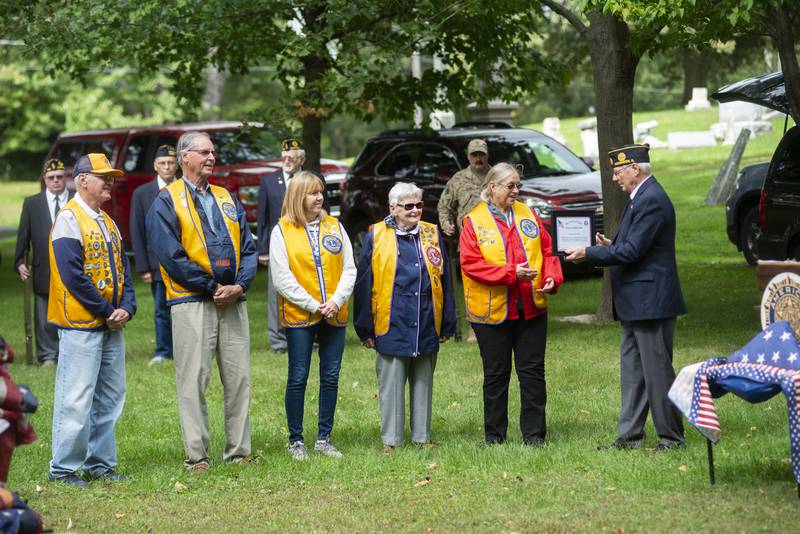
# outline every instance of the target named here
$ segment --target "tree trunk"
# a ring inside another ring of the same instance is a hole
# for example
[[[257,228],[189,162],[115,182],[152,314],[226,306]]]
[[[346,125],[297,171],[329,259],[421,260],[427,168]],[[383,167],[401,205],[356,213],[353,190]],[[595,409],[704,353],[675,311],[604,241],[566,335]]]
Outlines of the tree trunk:
[[[225,71],[221,71],[214,65],[209,65],[206,71],[206,85],[202,102],[202,108],[205,112],[206,117],[211,120],[219,120],[224,88],[227,76]]]
[[[692,47],[686,49],[683,54],[683,64],[684,80],[682,104],[685,105],[691,100],[694,87],[707,87],[708,74],[707,61],[707,54],[702,51]]]
[[[320,172],[321,145],[321,133],[324,110],[324,98],[317,84],[324,76],[329,66],[325,58],[314,54],[310,54],[302,59],[303,64],[305,89],[298,112],[302,120],[302,140],[307,154],[303,168],[315,172]],[[302,8],[303,17],[305,24],[305,31],[311,34],[316,35],[322,32],[325,26],[324,14],[327,7],[325,3],[317,5],[312,3]]]
[[[768,10],[767,30],[774,42],[779,54],[781,65],[781,69],[784,75],[786,95],[790,108],[791,115],[796,124],[800,124],[800,67],[795,50],[797,36],[795,25],[800,17],[800,8],[785,6]]]
[[[590,24],[586,32],[592,63],[602,185],[604,218],[604,234],[610,238],[615,234],[619,219],[626,202],[626,197],[612,179],[612,168],[605,154],[612,148],[633,143],[633,132],[632,123],[634,78],[639,59],[628,47],[629,27],[620,19],[594,11],[589,16]],[[613,319],[611,286],[608,272],[606,272],[597,316],[601,321]]]

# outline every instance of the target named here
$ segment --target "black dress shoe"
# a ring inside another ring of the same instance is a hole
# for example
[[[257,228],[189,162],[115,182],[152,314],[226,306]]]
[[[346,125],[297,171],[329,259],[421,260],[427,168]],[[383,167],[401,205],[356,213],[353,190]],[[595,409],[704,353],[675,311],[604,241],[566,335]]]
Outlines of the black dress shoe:
[[[69,475],[57,476],[50,475],[50,480],[52,481],[79,488],[85,488],[89,486],[89,483],[83,480],[74,474],[67,474]]]
[[[630,450],[642,448],[643,444],[643,439],[631,440],[620,438],[616,438],[611,444],[605,445],[599,445],[597,448],[598,451],[610,450],[614,449],[619,450]]]
[[[527,439],[523,441],[523,445],[530,447],[545,447],[545,442],[544,438],[538,437],[532,437],[534,438]]]
[[[654,453],[660,453],[665,452],[676,449],[685,447],[685,443],[681,441],[673,441],[662,440],[658,444],[654,450]]]

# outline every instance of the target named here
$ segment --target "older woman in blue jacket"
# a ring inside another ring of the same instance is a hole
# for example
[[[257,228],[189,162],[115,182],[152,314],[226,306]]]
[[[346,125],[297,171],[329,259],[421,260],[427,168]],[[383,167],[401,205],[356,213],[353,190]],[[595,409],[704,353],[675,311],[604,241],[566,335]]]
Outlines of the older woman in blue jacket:
[[[397,183],[389,193],[389,216],[372,226],[364,239],[358,265],[358,273],[354,293],[354,323],[356,332],[364,346],[377,350],[376,368],[379,390],[383,452],[389,454],[403,442],[405,425],[405,383],[409,383],[411,441],[424,444],[430,440],[433,376],[440,343],[452,336],[455,329],[455,316],[452,283],[448,276],[448,260],[436,225],[420,221],[423,209],[422,190],[412,183]]]

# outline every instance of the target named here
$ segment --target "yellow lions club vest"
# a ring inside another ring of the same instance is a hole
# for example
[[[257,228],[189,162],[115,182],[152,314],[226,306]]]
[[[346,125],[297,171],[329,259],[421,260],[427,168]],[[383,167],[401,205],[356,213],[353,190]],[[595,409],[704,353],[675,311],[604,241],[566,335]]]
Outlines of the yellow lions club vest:
[[[397,255],[397,238],[394,228],[390,228],[382,221],[372,227],[374,246],[371,265],[373,277],[372,297],[371,304],[376,337],[388,333],[390,322],[392,295],[396,271]],[[443,302],[443,289],[441,280],[443,264],[443,257],[439,242],[436,226],[430,223],[419,221],[419,230],[420,242],[431,285],[436,334],[441,335],[441,329]]]
[[[181,235],[181,244],[186,252],[188,259],[199,265],[207,273],[213,277],[211,262],[207,248],[205,234],[188,186],[183,179],[177,179],[165,188],[171,197],[180,227]],[[241,235],[236,204],[230,192],[219,186],[209,184],[208,187],[222,215],[235,252],[234,272],[240,263]],[[186,289],[173,280],[162,266],[159,266],[166,289],[167,302],[171,303],[177,300],[200,295],[199,293]]]
[[[471,322],[485,324],[499,324],[507,318],[508,290],[507,286],[488,286],[475,281],[462,271],[462,276],[464,287],[467,319]],[[537,308],[545,309],[547,304],[545,295],[534,291],[542,286],[542,275],[541,271],[543,260],[541,249],[541,231],[530,209],[521,202],[517,201],[513,204],[514,224],[522,243],[529,266],[538,272],[532,283],[533,301]],[[479,247],[485,262],[496,265],[506,265],[505,245],[495,219],[486,203],[482,202],[465,217],[471,220]]]
[[[121,299],[125,273],[121,247],[121,237],[111,217],[106,213],[101,211],[106,223],[110,242],[106,242],[100,225],[73,198],[63,207],[61,211],[71,211],[79,225],[84,249],[84,274],[107,301],[113,304],[115,295],[117,300]],[[49,264],[51,269],[47,321],[65,328],[80,330],[91,330],[105,325],[105,318],[97,316],[81,304],[70,292],[63,282],[56,263],[51,237],[49,247]],[[112,256],[114,260],[112,269]]]
[[[304,227],[296,225],[283,216],[278,223],[284,238],[290,269],[300,285],[314,298],[320,302],[324,302],[330,298],[337,287],[343,271],[343,260],[342,256],[343,238],[337,219],[327,215],[320,223],[320,229],[317,242],[312,244],[311,236]],[[279,306],[280,326],[287,328],[307,327],[317,323],[323,318],[319,312],[311,313],[290,301],[279,294]],[[347,326],[348,305],[346,301],[335,317],[325,320],[333,326]],[[313,248],[319,249],[319,261],[314,257]]]

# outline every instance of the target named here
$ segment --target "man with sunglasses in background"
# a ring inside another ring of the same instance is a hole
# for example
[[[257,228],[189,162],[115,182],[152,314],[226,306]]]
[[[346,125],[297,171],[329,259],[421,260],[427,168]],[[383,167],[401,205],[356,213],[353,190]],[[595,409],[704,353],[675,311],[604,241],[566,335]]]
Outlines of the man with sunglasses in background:
[[[270,236],[280,217],[286,190],[294,175],[301,171],[305,160],[305,150],[301,142],[295,138],[289,138],[282,141],[281,164],[281,169],[271,173],[266,174],[261,177],[258,202],[258,221],[257,226],[258,244],[258,263],[264,266],[269,266],[269,254]],[[268,278],[268,337],[272,352],[284,355],[287,351],[286,335],[283,328],[279,327],[278,314],[278,295],[271,278]],[[330,211],[327,190],[323,190],[323,207],[326,212]],[[317,173],[313,173],[316,175],[324,181],[323,177]]]
[[[66,187],[66,173],[64,163],[57,159],[50,159],[45,162],[41,176],[45,189],[39,193],[25,198],[18,228],[14,266],[22,281],[33,277],[35,338],[37,360],[43,366],[55,366],[58,359],[58,329],[47,321],[47,311],[50,275],[49,256],[49,247],[50,231],[60,208],[66,205],[72,194]],[[27,254],[32,251],[32,259],[28,265]]]
[[[488,158],[488,146],[485,140],[478,138],[470,140],[467,149],[467,155],[469,166],[455,173],[447,183],[438,203],[437,208],[441,229],[448,236],[457,236],[456,229],[460,235],[462,228],[462,223],[464,216],[477,206],[481,200],[480,195],[485,185],[487,173],[489,169]],[[459,256],[456,246],[451,246],[449,252],[450,257],[456,259],[452,262],[454,279],[458,279],[457,260]],[[476,342],[475,334],[471,329],[467,341]],[[454,243],[458,243],[457,238]]]
[[[609,152],[613,180],[629,198],[618,224],[616,235],[612,241],[600,233],[596,235],[596,246],[566,250],[566,261],[577,262],[585,261],[594,265],[610,266],[614,316],[622,326],[622,341],[620,351],[621,373],[621,408],[618,426],[618,437],[608,445],[601,445],[598,449],[636,449],[644,446],[644,429],[649,407],[659,439],[655,452],[661,452],[685,446],[681,414],[666,395],[676,376],[673,367],[673,340],[677,316],[687,313],[678,278],[675,247],[676,219],[674,208],[665,190],[650,172],[649,145],[627,145]]]

